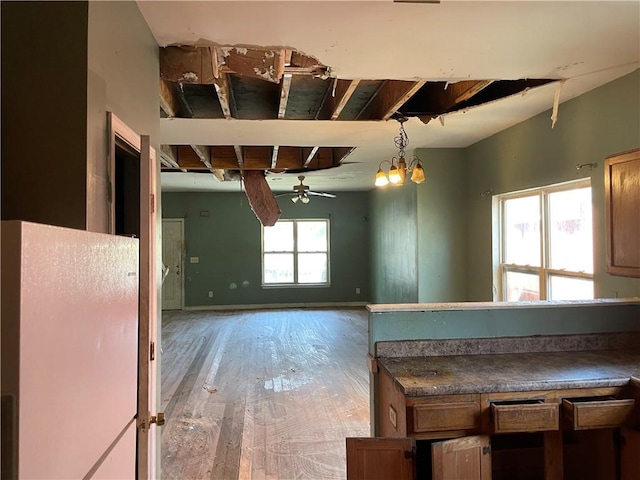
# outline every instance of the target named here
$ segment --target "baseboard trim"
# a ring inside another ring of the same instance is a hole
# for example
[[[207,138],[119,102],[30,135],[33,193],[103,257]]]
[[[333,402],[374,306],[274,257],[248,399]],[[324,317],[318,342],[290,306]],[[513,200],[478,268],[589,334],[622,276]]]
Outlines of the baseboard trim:
[[[192,311],[211,310],[215,311],[226,310],[245,310],[268,309],[304,308],[336,308],[359,307],[365,307],[369,302],[329,302],[311,303],[289,303],[267,304],[251,304],[229,305],[214,305],[192,306],[185,306],[184,311]]]

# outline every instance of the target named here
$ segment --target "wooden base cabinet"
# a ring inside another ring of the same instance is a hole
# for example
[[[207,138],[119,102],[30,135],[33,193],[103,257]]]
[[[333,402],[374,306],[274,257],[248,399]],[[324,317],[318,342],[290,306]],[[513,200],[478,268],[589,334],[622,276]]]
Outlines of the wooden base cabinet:
[[[391,377],[380,374],[376,419],[377,431],[383,438],[347,439],[347,480],[382,479],[489,480],[640,480],[640,387],[632,382],[630,386],[526,392],[504,392],[491,394],[406,397],[393,385]],[[398,461],[395,465],[386,462]]]

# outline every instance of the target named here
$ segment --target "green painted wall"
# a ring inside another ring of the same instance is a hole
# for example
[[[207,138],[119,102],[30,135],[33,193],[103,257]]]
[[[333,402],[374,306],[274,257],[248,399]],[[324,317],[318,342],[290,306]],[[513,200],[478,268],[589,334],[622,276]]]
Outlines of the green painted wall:
[[[412,303],[418,301],[418,266],[417,247],[418,243],[417,214],[417,193],[415,184],[408,184],[402,187],[389,185],[386,187],[370,191],[371,225],[371,281],[372,303]]]
[[[416,187],[417,194],[418,274],[418,302],[452,302],[465,301],[467,297],[467,250],[466,246],[467,230],[467,223],[465,183],[466,169],[463,149],[428,149],[415,152],[423,161],[427,177],[424,183]]]
[[[492,241],[491,237],[492,203],[488,197],[482,198],[480,193],[488,189],[496,194],[563,182],[591,175],[594,219],[595,289],[596,298],[640,296],[640,279],[610,276],[606,272],[604,190],[604,157],[617,153],[640,147],[640,71],[636,71],[560,105],[558,122],[552,130],[549,110],[473,145],[466,149],[468,227],[468,301],[492,301]],[[597,163],[597,169],[576,171],[576,164]]]
[[[184,218],[186,247],[185,282],[185,306],[190,307],[236,305],[323,303],[365,303],[369,301],[369,254],[368,197],[366,193],[339,192],[336,199],[313,198],[309,204],[293,203],[284,198],[279,202],[282,212],[281,219],[308,218],[330,218],[331,286],[318,288],[261,288],[261,226],[252,211],[244,193],[163,193],[163,218]],[[190,264],[189,258],[199,256],[199,264]],[[214,298],[207,297],[210,290],[214,292]],[[360,295],[354,292],[360,287]]]

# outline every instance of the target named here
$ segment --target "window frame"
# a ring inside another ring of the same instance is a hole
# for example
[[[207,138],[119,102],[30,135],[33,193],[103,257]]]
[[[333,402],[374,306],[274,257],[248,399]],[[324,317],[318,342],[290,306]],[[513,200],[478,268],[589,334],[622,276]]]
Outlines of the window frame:
[[[592,204],[591,214],[592,218],[592,262],[595,270],[595,244],[593,236],[593,190],[590,177],[580,179],[542,187],[538,187],[520,191],[496,195],[494,199],[498,215],[497,229],[499,241],[497,256],[497,266],[495,279],[498,284],[496,290],[498,301],[507,301],[507,287],[506,276],[508,272],[531,274],[538,276],[540,300],[547,300],[550,296],[550,281],[552,276],[576,279],[585,279],[594,281],[594,273],[561,269],[550,268],[550,230],[548,226],[548,219],[550,215],[549,194],[585,188],[591,188]],[[513,199],[538,195],[540,218],[539,232],[540,236],[540,266],[536,266],[516,264],[509,264],[505,262],[506,246],[506,231],[504,227],[505,217],[505,201]],[[595,298],[595,284],[593,297]]]
[[[265,227],[261,226],[261,286],[266,289],[275,288],[323,288],[331,286],[331,274],[330,261],[331,257],[330,250],[331,241],[330,232],[330,219],[326,218],[306,218],[302,219],[280,219],[276,223],[293,223],[293,250],[269,251],[265,251],[264,240]],[[326,254],[327,268],[327,278],[326,282],[307,283],[300,283],[298,277],[298,254],[321,253]],[[291,253],[293,256],[293,281],[284,283],[265,283],[265,255],[271,253]],[[324,222],[326,226],[326,251],[312,251],[306,250],[300,251],[298,247],[298,223]]]

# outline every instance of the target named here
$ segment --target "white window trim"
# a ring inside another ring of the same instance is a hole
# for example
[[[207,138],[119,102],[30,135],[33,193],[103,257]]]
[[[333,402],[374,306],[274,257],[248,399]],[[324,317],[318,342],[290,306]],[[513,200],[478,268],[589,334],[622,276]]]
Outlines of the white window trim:
[[[302,219],[286,219],[278,220],[278,222],[288,222],[294,224],[293,232],[294,240],[293,251],[282,251],[282,253],[292,253],[294,260],[293,270],[294,274],[294,281],[287,283],[264,283],[264,261],[265,253],[280,253],[278,252],[265,252],[264,247],[264,225],[261,229],[261,286],[263,289],[282,288],[323,288],[331,286],[331,258],[330,247],[331,243],[330,230],[330,219],[324,218],[306,218]],[[326,253],[327,257],[327,281],[320,283],[298,283],[297,279],[298,275],[297,267],[298,263],[298,248],[297,233],[298,235],[297,223],[303,223],[306,222],[326,222],[326,251],[305,251],[301,253]]]
[[[539,277],[540,300],[546,300],[549,296],[548,277],[553,275],[571,278],[578,278],[594,280],[594,274],[592,273],[553,269],[545,266],[549,264],[549,232],[545,225],[548,214],[548,194],[556,192],[584,188],[591,188],[591,177],[585,178],[542,187],[538,187],[494,196],[492,206],[497,215],[493,230],[493,239],[498,238],[497,247],[493,251],[494,261],[494,301],[506,301],[505,278],[507,271],[534,274]],[[503,263],[504,249],[506,242],[503,226],[504,216],[504,200],[530,196],[533,194],[539,195],[540,203],[540,234],[541,250],[540,267],[536,266]]]

